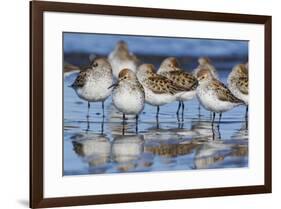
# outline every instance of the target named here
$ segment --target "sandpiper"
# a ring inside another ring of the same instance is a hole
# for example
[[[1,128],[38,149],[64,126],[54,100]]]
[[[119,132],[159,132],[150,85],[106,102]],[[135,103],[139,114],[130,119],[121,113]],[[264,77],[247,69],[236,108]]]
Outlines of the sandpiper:
[[[178,61],[175,57],[168,57],[161,63],[160,68],[159,68],[157,73],[164,76],[173,82],[175,86],[179,87],[179,88],[184,90],[184,91],[177,93],[176,96],[179,103],[177,111],[177,115],[178,115],[181,107],[182,105],[182,117],[184,113],[184,101],[187,101],[193,99],[196,94],[196,88],[198,83],[196,78],[192,75],[186,72],[184,72],[180,65]]]
[[[90,102],[102,102],[103,116],[104,118],[104,101],[109,97],[111,93],[111,89],[107,88],[113,84],[112,70],[111,66],[108,61],[104,58],[97,58],[90,63],[90,65],[81,70],[74,82],[71,86],[75,91],[78,96],[82,99],[88,101],[88,113],[87,117],[89,117]]]
[[[156,70],[154,66],[151,64],[143,64],[138,68],[137,75],[138,79],[143,86],[145,91],[145,101],[149,104],[155,106],[157,106],[157,112],[156,116],[158,120],[158,117],[160,108],[159,106],[167,104],[176,101],[177,97],[176,96],[177,93],[184,91],[184,89],[177,86],[170,80],[162,75],[156,74]]]
[[[196,91],[198,99],[200,103],[203,107],[209,111],[213,112],[213,116],[212,123],[213,124],[215,118],[215,114],[219,112],[219,122],[220,122],[223,111],[224,112],[228,111],[237,106],[243,104],[243,101],[235,97],[227,87],[222,83],[218,80],[213,77],[209,70],[205,69],[198,74],[198,78],[199,84]]]
[[[246,106],[246,110],[245,117],[247,117],[248,107],[248,63],[244,64],[239,64],[233,67],[232,71],[231,72],[228,77],[227,82],[229,90],[233,93],[233,95],[244,102]]]
[[[115,49],[109,54],[108,59],[112,67],[114,77],[117,79],[121,70],[126,68],[131,70],[132,71],[136,73],[138,60],[136,56],[131,52],[129,50],[127,43],[123,41],[119,41],[116,45]]]
[[[207,57],[201,57],[198,59],[198,63],[199,65],[193,70],[192,74],[197,78],[198,78],[198,73],[199,75],[202,70],[208,70],[214,78],[219,80],[219,76],[216,69],[213,65],[211,60]],[[199,117],[201,116],[200,112],[201,108],[200,109],[200,104],[198,105]]]
[[[198,60],[199,65],[193,70],[193,75],[196,77],[198,77],[198,75],[203,69],[206,70],[210,71],[211,75],[216,79],[219,79],[219,77],[218,73],[216,69],[213,65],[211,60],[207,57],[200,57]]]
[[[114,106],[121,112],[123,113],[123,126],[125,122],[125,114],[137,115],[136,116],[136,131],[137,133],[138,114],[143,110],[145,101],[145,94],[144,90],[142,86],[139,82],[134,72],[129,69],[125,68],[119,73],[119,77],[118,82],[114,84],[109,87],[110,88],[114,87],[112,92],[113,98],[112,96]]]

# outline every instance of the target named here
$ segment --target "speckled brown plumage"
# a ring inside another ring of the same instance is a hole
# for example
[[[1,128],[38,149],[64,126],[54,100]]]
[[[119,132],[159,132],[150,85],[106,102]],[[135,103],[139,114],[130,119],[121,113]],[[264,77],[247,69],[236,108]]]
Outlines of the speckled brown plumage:
[[[248,77],[240,77],[236,84],[238,89],[244,94],[247,94],[248,96]]]
[[[149,146],[145,147],[145,151],[148,152],[152,153],[156,155],[171,157],[177,157],[175,156],[185,155],[195,150],[199,147],[199,145],[194,143],[185,143],[183,144],[161,144],[158,146]]]
[[[240,91],[244,94],[248,94],[248,69],[245,64],[240,64],[235,67],[234,68],[235,73],[234,76],[231,77],[230,82],[233,82],[239,90]]]
[[[81,70],[78,76],[72,85],[73,88],[81,88],[85,85],[86,81],[86,80],[91,74],[90,70],[92,69],[88,68],[83,68],[85,69]]]
[[[234,96],[228,88],[221,82],[215,79],[210,83],[209,88],[210,89],[216,91],[217,95],[219,100],[232,102],[233,103],[242,103],[244,102]]]
[[[163,73],[163,75],[173,82],[176,86],[184,90],[184,91],[188,91],[195,90],[198,84],[197,79],[192,75],[186,72],[178,71],[173,71],[171,72]]]
[[[155,93],[160,93],[158,94],[165,93],[175,94],[181,91],[184,91],[184,89],[175,85],[172,81],[165,77],[160,75],[155,75],[148,77],[148,79],[146,80],[148,87],[149,85],[150,90],[154,92]]]
[[[228,77],[227,81],[228,87],[233,94],[238,98],[244,101],[246,105],[247,103],[248,105],[248,96],[249,92],[248,87],[249,89],[248,70],[248,63],[244,64],[239,64],[234,66],[231,72]]]

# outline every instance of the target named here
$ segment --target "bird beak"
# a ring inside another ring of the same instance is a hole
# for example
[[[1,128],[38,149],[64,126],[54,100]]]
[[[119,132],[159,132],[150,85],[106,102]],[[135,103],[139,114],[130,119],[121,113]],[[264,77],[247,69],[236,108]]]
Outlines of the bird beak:
[[[110,88],[115,87],[119,84],[117,83],[113,84],[112,85],[108,87],[108,89],[112,89]]]
[[[203,78],[199,77],[197,78],[197,82],[201,81],[202,79]]]
[[[69,88],[73,88],[74,90],[75,86],[74,83],[68,86]]]
[[[191,86],[196,88],[199,84],[199,82],[196,78],[196,82],[192,85],[194,86]]]

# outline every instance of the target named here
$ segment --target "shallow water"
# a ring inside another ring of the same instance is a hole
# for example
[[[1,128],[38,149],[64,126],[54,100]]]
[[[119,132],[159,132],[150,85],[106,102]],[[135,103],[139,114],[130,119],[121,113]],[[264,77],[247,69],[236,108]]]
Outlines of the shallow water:
[[[87,102],[79,99],[73,89],[68,86],[72,83],[77,74],[73,74],[65,78],[64,83],[64,175],[93,174],[109,173],[154,171],[208,169],[217,168],[236,168],[248,166],[248,132],[244,117],[245,113],[245,106],[240,106],[228,112],[223,114],[222,120],[220,124],[216,124],[212,128],[210,112],[198,108],[198,103],[196,99],[185,103],[185,109],[184,116],[179,123],[175,113],[178,106],[177,102],[160,107],[159,119],[158,124],[155,115],[157,108],[146,104],[144,110],[139,117],[138,132],[136,135],[136,126],[134,116],[129,116],[124,127],[122,124],[122,119],[121,114],[111,105],[111,98],[108,98],[105,103],[105,118],[102,117],[102,112],[101,103],[91,103],[90,115],[87,119]],[[221,78],[225,82],[228,71],[219,71]]]

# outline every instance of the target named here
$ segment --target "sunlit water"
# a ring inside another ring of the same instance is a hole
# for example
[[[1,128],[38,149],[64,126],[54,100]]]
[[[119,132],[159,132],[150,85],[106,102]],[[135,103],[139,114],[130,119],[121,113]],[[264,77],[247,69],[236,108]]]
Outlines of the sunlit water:
[[[240,106],[228,112],[223,114],[222,120],[220,124],[216,124],[212,127],[210,113],[201,108],[200,113],[198,107],[198,101],[195,99],[185,103],[185,109],[184,116],[179,123],[175,113],[178,106],[177,102],[160,107],[159,119],[158,124],[155,115],[157,108],[146,104],[144,110],[139,117],[138,130],[136,134],[136,124],[133,116],[130,116],[123,127],[121,114],[112,106],[111,97],[106,100],[105,105],[105,118],[102,117],[102,109],[101,103],[91,103],[90,115],[87,119],[87,104],[84,100],[79,99],[73,89],[68,87],[78,74],[73,74],[65,78],[64,85],[64,175],[93,174],[110,173],[156,171],[205,169],[218,168],[239,168],[248,166],[248,132],[245,120],[245,106]],[[225,82],[228,71],[220,71],[221,78]]]

